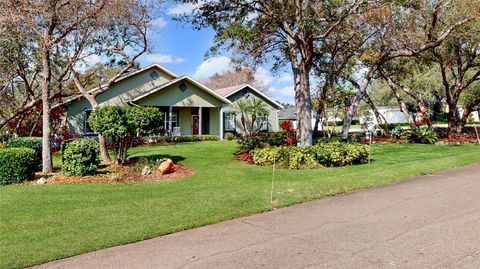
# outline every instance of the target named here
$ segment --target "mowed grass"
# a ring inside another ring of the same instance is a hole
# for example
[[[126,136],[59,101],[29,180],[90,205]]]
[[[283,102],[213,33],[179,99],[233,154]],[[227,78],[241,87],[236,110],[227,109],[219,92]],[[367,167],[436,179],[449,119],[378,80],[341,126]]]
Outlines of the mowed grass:
[[[197,170],[195,175],[181,180],[174,181],[124,184],[100,184],[9,186],[0,187],[0,267],[5,268],[28,266],[104,248],[124,244],[251,214],[271,210],[270,193],[272,168],[251,166],[233,159],[232,155],[236,149],[236,143],[219,141],[132,148],[129,152],[130,157],[154,155],[168,156]],[[407,179],[412,177],[480,161],[479,146],[474,145],[451,146],[386,144],[373,146],[372,163],[358,166],[295,171],[276,170],[274,195],[275,207],[282,207],[305,201]]]

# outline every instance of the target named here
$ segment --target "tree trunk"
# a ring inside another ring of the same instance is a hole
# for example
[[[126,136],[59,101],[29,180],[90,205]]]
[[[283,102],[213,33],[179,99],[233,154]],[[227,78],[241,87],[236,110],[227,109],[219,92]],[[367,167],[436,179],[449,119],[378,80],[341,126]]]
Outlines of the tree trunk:
[[[102,158],[102,160],[106,163],[111,163],[111,158],[110,158],[106,144],[106,140],[102,135],[98,135],[98,140],[101,154]]]
[[[349,132],[351,125],[351,123],[357,111],[357,109],[361,101],[365,95],[366,94],[366,90],[370,83],[372,79],[375,69],[371,68],[367,74],[364,80],[360,86],[353,101],[347,111],[343,127],[342,126],[341,138],[342,140],[346,140],[348,138]]]
[[[42,53],[42,71],[43,75],[42,90],[42,172],[47,174],[52,172],[52,161],[50,140],[51,130],[50,107],[50,94],[51,72],[50,52],[48,47],[45,44]]]
[[[297,118],[298,126],[297,124],[298,135],[298,146],[302,147],[309,146],[313,145],[312,128],[311,124],[312,118],[312,105],[310,92],[309,73],[309,69],[303,64],[297,68],[294,68],[295,84],[295,97]]]
[[[417,127],[416,126],[414,121],[413,116],[408,110],[407,106],[405,102],[396,88],[395,84],[390,77],[386,76],[383,73],[382,76],[389,86],[396,99],[402,113],[404,114],[408,121],[409,125],[413,128]]]
[[[72,68],[72,76],[75,84],[77,88],[80,92],[90,104],[93,110],[95,110],[98,108],[98,104],[94,96],[87,92],[81,83],[79,79],[78,73],[74,70]],[[98,141],[102,158],[102,160],[106,163],[111,163],[111,159],[109,155],[107,147],[105,138],[101,135],[99,133],[98,137]]]
[[[388,127],[388,123],[386,119],[378,110],[376,106],[370,97],[368,93],[366,93],[364,98],[365,102],[369,105],[372,110],[379,125],[383,131],[384,132],[383,135],[388,134],[389,132]]]
[[[458,133],[462,132],[458,130],[458,122],[456,110],[456,105],[452,103],[451,105],[449,102],[448,107],[449,108],[448,115],[448,130],[449,134]]]

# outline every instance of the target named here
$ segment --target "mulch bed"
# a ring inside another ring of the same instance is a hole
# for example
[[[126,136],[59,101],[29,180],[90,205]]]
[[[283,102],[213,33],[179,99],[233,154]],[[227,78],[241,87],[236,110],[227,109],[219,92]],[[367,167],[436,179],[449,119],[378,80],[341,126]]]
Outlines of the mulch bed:
[[[248,163],[249,164],[254,164],[254,162],[251,153],[250,155],[250,150],[244,149],[246,150],[241,150],[234,153],[234,157],[235,159],[243,161]]]
[[[443,137],[439,138],[438,143],[441,144],[465,144],[478,143],[477,135],[473,134],[454,134],[447,137]],[[377,136],[372,138],[372,143],[379,143],[383,144],[392,143],[402,144],[409,143],[406,139],[393,139],[390,137],[383,137]],[[363,144],[364,143],[368,143],[370,142],[366,139],[362,139]]]
[[[174,164],[175,172],[163,175],[154,171],[150,174],[146,176],[142,175],[142,171],[137,171],[131,166],[112,165],[108,166],[101,166],[96,175],[76,176],[68,177],[59,172],[47,177],[45,184],[49,185],[56,184],[95,183],[116,183],[139,182],[147,182],[160,181],[175,180],[194,175],[196,170],[181,164]],[[28,181],[21,184],[31,185],[29,184],[36,184],[36,181]],[[43,175],[38,175],[37,179],[41,177]]]
[[[478,143],[478,140],[476,135],[474,134],[453,134],[446,138],[440,138],[439,141],[440,142],[447,144],[461,144],[474,143]]]

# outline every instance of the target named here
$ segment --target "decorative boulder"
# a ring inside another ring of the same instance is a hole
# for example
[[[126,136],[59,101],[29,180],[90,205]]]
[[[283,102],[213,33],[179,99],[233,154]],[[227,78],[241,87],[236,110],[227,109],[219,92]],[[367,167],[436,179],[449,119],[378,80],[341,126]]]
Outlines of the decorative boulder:
[[[145,166],[142,171],[142,175],[145,176],[149,175],[151,172],[150,168],[147,166]]]
[[[167,160],[163,161],[157,169],[157,173],[158,172],[162,174],[168,174],[174,172],[174,164],[172,160],[170,159],[165,159]]]
[[[45,184],[46,182],[45,178],[43,177],[39,179],[36,181],[36,184],[41,185]]]

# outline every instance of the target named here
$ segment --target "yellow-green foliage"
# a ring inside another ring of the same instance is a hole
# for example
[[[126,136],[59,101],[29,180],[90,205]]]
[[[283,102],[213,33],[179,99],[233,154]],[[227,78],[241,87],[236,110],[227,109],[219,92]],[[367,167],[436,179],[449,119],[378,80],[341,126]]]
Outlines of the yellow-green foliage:
[[[370,151],[370,146],[357,143],[349,143],[331,142],[329,143],[322,143],[309,147],[280,146],[278,147],[268,147],[254,150],[252,154],[254,162],[258,165],[267,166],[273,165],[274,159],[277,166],[291,169],[297,169],[314,168],[320,166],[343,166],[363,163],[367,162]]]

